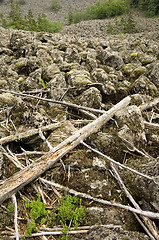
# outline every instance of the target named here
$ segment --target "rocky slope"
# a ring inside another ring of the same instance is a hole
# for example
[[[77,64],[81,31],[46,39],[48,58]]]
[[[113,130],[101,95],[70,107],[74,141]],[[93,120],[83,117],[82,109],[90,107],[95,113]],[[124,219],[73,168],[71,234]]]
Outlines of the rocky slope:
[[[24,93],[58,101],[65,101],[83,106],[106,111],[125,97],[131,95],[130,105],[121,110],[99,130],[86,139],[86,143],[118,162],[123,163],[127,166],[135,169],[148,177],[144,177],[124,169],[118,169],[124,182],[135,199],[143,210],[157,213],[159,209],[159,202],[157,178],[159,173],[158,158],[159,151],[158,146],[159,141],[158,128],[159,114],[157,102],[155,106],[145,109],[141,106],[158,97],[159,83],[159,42],[158,19],[147,20],[147,26],[143,25],[143,32],[132,34],[105,36],[105,27],[101,28],[105,20],[77,24],[69,28],[67,27],[60,34],[36,33],[22,31],[1,29],[0,42],[0,89]],[[61,122],[61,126],[54,130],[47,131],[43,140],[37,135],[19,140],[3,143],[1,147],[0,158],[1,179],[2,183],[0,189],[3,189],[3,182],[20,169],[9,160],[17,158],[24,165],[30,164],[32,160],[36,160],[40,157],[34,151],[43,154],[49,151],[47,140],[54,147],[72,134],[75,129],[80,129],[84,125],[99,117],[99,113],[83,112],[67,106],[63,106],[30,98],[22,98],[11,93],[0,92],[0,140],[7,136],[28,131],[30,129],[37,129],[52,123]],[[103,157],[81,145],[69,153],[54,167],[45,172],[42,177],[97,198],[128,205],[129,203],[113,174],[108,161]],[[83,199],[83,204],[90,209],[85,221],[85,225],[93,226],[86,235],[74,235],[70,239],[102,239],[106,240],[113,239],[150,239],[151,234],[146,233],[140,226],[132,213],[118,208],[110,207]],[[25,218],[25,222],[18,220],[20,234],[24,233],[26,226],[26,211],[22,204],[22,198],[34,199],[36,192],[31,185],[27,185],[17,196],[19,217]],[[13,227],[13,216],[6,213],[8,201],[4,201],[0,214],[0,225],[1,231],[6,230],[6,226]],[[56,193],[40,183],[40,186],[44,193],[48,208],[57,208],[51,203],[57,200]],[[109,229],[103,226],[113,224],[115,230]],[[1,239],[10,239],[4,232]],[[150,31],[150,20],[154,24]]]

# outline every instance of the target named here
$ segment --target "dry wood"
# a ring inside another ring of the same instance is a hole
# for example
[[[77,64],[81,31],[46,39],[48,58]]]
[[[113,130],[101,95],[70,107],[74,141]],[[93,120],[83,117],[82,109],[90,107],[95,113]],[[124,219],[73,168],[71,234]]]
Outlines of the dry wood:
[[[51,152],[37,160],[24,169],[23,169],[16,173],[8,179],[6,179],[2,185],[0,187],[0,203],[12,196],[13,193],[15,193],[23,187],[34,180],[47,170],[52,167],[55,163],[71,150],[77,146],[82,141],[87,138],[87,137],[93,133],[97,132],[97,130],[101,128],[101,126],[105,124],[108,120],[112,118],[115,113],[122,108],[127,106],[130,102],[131,98],[128,96],[102,115],[100,117],[81,129],[77,131],[72,135],[61,143],[56,146]]]
[[[14,220],[15,230],[15,234],[16,240],[19,240],[19,233],[18,228],[17,215],[17,211],[18,213],[17,208],[17,203],[16,198],[14,193],[12,196],[12,200],[14,208]]]
[[[153,100],[147,103],[143,104],[139,106],[140,110],[143,111],[153,107],[154,106],[156,106],[159,102],[159,98],[154,98]]]
[[[150,123],[146,121],[144,121],[145,127],[146,128],[156,131],[159,131],[159,124],[155,123]]]
[[[62,190],[78,197],[83,198],[89,199],[96,202],[106,205],[107,205],[124,209],[140,215],[141,215],[154,219],[159,219],[159,213],[149,212],[151,211],[145,211],[133,208],[133,207],[128,206],[120,204],[121,203],[112,202],[105,200],[93,197],[87,194],[80,192],[74,190],[56,183],[55,182],[46,180],[42,178],[40,178],[41,181],[48,184],[53,186]]]
[[[108,229],[122,228],[122,227],[121,225],[117,225],[109,224],[107,225],[99,225],[85,226],[81,226],[77,227],[77,230],[87,230],[99,227],[109,228]],[[62,231],[63,229],[64,228],[56,227],[51,228],[45,227],[39,227],[39,230],[42,231],[49,231],[47,232],[52,231],[50,232],[57,231]],[[74,227],[71,227],[70,230],[74,230]]]
[[[12,93],[10,94],[18,95],[24,98],[32,98],[37,99],[43,101],[49,102],[62,105],[63,106],[67,106],[77,110],[80,109],[81,109],[92,112],[97,113],[104,113],[107,112],[102,110],[86,107],[79,105],[73,104],[68,102],[62,101],[58,101],[50,99],[48,99],[44,98],[31,95],[27,94],[25,94],[17,92],[1,89],[0,90],[1,92]]]
[[[150,222],[150,219],[144,216],[141,216],[141,217],[144,222],[144,224],[141,223],[140,218],[139,219],[137,215],[137,219],[147,233],[149,235],[150,239],[155,240],[153,239],[159,240],[158,230],[155,225],[151,220]],[[137,209],[141,210],[140,206],[138,205],[132,196],[127,189],[120,176],[113,164],[112,163],[110,164],[113,171],[113,173],[115,177],[118,181],[119,184],[121,188],[124,192],[125,194],[134,206]],[[136,217],[136,214],[135,215]]]
[[[39,133],[39,129],[31,129],[25,132],[19,133],[18,132],[14,134],[0,139],[0,144],[5,144],[12,141],[18,141],[25,138],[30,137]],[[61,125],[60,121],[59,123],[56,123],[41,127],[41,130],[44,131],[54,130],[61,126]]]
[[[144,174],[140,172],[138,172],[138,171],[127,166],[115,161],[115,160],[106,155],[105,155],[96,149],[93,148],[84,142],[81,142],[82,144],[94,152],[105,158],[109,161],[117,165],[130,171],[135,173],[136,174],[141,176],[150,180],[153,180],[154,182],[154,178],[150,176]]]

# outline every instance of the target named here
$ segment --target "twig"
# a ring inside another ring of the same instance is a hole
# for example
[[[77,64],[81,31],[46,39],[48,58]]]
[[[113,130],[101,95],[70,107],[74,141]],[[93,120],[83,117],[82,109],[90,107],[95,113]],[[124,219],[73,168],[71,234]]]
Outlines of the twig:
[[[131,143],[126,139],[123,137],[119,136],[119,137],[123,142],[124,144],[130,152],[135,152],[139,154],[144,157],[149,158],[147,159],[152,159],[154,158],[144,152],[138,149]]]
[[[159,124],[155,123],[151,123],[146,121],[144,121],[144,124],[146,128],[156,131],[159,131]]]
[[[153,180],[154,182],[154,178],[139,172],[138,171],[124,165],[118,162],[117,162],[111,158],[109,156],[105,155],[99,151],[95,149],[94,149],[90,146],[84,142],[81,142],[82,144],[94,152],[100,155],[108,160],[113,163],[120,166],[121,167],[126,169],[132,172],[134,172],[134,173],[146,178],[150,180]]]
[[[121,228],[123,227],[121,225],[117,225],[109,224],[107,225],[99,225],[85,226],[81,226],[77,227],[77,230],[87,230],[92,229],[98,227],[102,227],[110,229]],[[55,231],[61,231],[64,229],[61,227],[56,227],[52,228],[44,227],[39,227],[39,230],[44,231],[52,231],[50,232]],[[74,230],[74,227],[71,227],[70,230]]]
[[[135,215],[137,218],[137,219],[140,223],[146,232],[152,240],[156,239],[157,240],[159,239],[159,236],[157,232],[157,229],[154,223],[152,225],[152,223],[147,217],[143,216],[141,216],[141,217],[144,222],[144,223],[143,225],[139,217]],[[127,189],[120,176],[113,164],[111,163],[110,165],[112,169],[116,179],[117,179],[120,186],[124,192],[125,194],[134,206],[137,209],[141,210],[140,206],[138,205],[132,196]]]
[[[54,150],[53,149],[53,148],[48,140],[47,140],[42,132],[41,128],[39,128],[39,135],[44,142],[46,142],[47,145],[50,151]]]
[[[13,135],[8,136],[0,139],[0,144],[4,144],[12,141],[21,140],[21,139],[29,137],[39,133],[39,129],[33,129],[29,130],[25,132],[20,133],[16,133]],[[44,131],[54,130],[59,127],[60,127],[62,123],[58,122],[60,123],[51,124],[46,126],[41,127],[41,130]]]
[[[42,181],[49,184],[62,190],[69,193],[79,197],[89,199],[96,202],[106,205],[117,207],[130,211],[134,213],[148,217],[155,219],[159,219],[159,213],[149,212],[151,211],[145,211],[133,208],[129,206],[123,205],[118,203],[112,202],[105,200],[96,198],[84,193],[76,191],[72,189],[70,189],[54,182],[46,180],[42,178],[40,178],[41,180]]]
[[[61,231],[56,231],[52,232],[46,232],[34,233],[30,236],[21,235],[19,236],[20,238],[27,237],[25,238],[30,237],[34,237],[43,236],[58,235],[63,235],[65,234]],[[68,234],[77,234],[86,233],[89,231],[87,230],[76,230],[72,231],[74,230],[70,231],[69,230]],[[16,237],[14,236],[9,237],[12,239],[13,239]]]
[[[153,100],[147,103],[143,104],[139,106],[140,110],[143,111],[148,109],[151,108],[159,103],[159,98],[154,98]]]
[[[14,207],[14,220],[15,230],[15,234],[16,240],[19,240],[18,223],[17,222],[17,203],[16,198],[14,193],[12,196],[12,200]]]
[[[103,110],[96,109],[92,108],[86,107],[79,105],[74,104],[63,101],[58,101],[50,99],[48,99],[40,97],[30,95],[17,92],[1,89],[0,90],[1,92],[12,93],[10,94],[18,95],[25,98],[28,97],[26,98],[31,98],[38,99],[43,101],[50,102],[57,104],[63,105],[64,106],[68,106],[78,110],[78,109],[82,109],[84,110],[93,112],[98,113],[102,113],[102,114],[106,112]]]

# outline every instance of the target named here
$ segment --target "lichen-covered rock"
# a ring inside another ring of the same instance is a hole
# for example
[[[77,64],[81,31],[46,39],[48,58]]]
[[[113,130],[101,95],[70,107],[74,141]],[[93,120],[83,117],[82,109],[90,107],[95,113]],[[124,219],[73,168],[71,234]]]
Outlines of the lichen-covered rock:
[[[53,78],[54,78],[55,75],[60,73],[60,68],[59,70],[58,66],[54,63],[50,65],[43,71],[42,75],[42,79],[46,81],[47,82],[48,82]]]
[[[144,66],[151,63],[155,62],[157,60],[154,56],[148,55],[146,55],[142,58],[141,59],[142,66],[143,64]]]
[[[81,235],[80,238],[82,240],[102,240],[110,240],[114,239],[121,240],[149,240],[149,237],[143,233],[127,231],[119,228],[111,230],[103,227],[95,227],[91,229],[90,229],[87,235],[86,236],[81,238]],[[78,238],[74,238],[74,240],[80,239]]]
[[[140,110],[137,106],[133,105],[119,111],[115,114],[115,118],[117,122],[120,127],[118,134],[119,137],[124,140],[125,139],[133,145],[136,146],[144,146],[144,145],[146,142],[146,138],[144,124],[143,118]]]
[[[69,85],[73,86],[77,86],[79,87],[91,84],[92,82],[90,78],[90,76],[89,72],[88,72],[84,70],[82,70],[72,69],[71,71],[66,74],[67,82]]]
[[[108,79],[109,81],[109,76],[108,75],[104,70],[100,68],[95,68],[97,69],[93,69],[93,71],[91,73],[91,78],[93,81],[103,83],[107,83]]]
[[[15,106],[13,105],[21,103],[22,100],[20,98],[16,97],[15,98],[12,94],[8,93],[4,93],[0,94],[0,107],[9,106]]]
[[[132,81],[136,80],[137,79],[146,72],[146,68],[142,66],[138,66],[140,67],[136,68],[131,72],[130,77]]]
[[[75,62],[80,63],[81,59],[81,57],[76,46],[72,45],[71,46],[67,48],[65,53],[64,56],[64,61],[68,61],[66,62],[71,63]]]
[[[147,67],[147,75],[149,79],[150,79],[153,84],[154,82],[154,84],[158,89],[159,87],[159,61],[156,62],[151,64]]]
[[[119,53],[114,51],[110,48],[102,49],[100,48],[97,52],[97,59],[101,61],[101,63],[112,67],[116,69],[120,69],[124,63],[122,58]]]
[[[102,101],[102,97],[100,92],[97,88],[93,87],[91,87],[87,90],[86,90],[80,95],[76,98],[76,102],[80,105],[87,106],[85,107],[90,107],[100,109],[101,107]]]
[[[137,93],[149,95],[153,97],[157,96],[158,92],[157,87],[145,76],[141,76],[131,85],[130,90],[130,92],[133,94]]]

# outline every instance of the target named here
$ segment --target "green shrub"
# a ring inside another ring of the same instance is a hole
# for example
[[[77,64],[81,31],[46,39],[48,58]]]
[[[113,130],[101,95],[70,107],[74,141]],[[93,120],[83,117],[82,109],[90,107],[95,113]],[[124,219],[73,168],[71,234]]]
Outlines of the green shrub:
[[[115,19],[115,23],[114,24],[108,23],[107,30],[106,32],[109,34],[119,34],[128,33],[128,34],[137,32],[138,31],[136,27],[136,24],[131,13],[130,13],[126,16],[122,16],[119,20]]]
[[[101,19],[103,19],[120,15],[126,12],[128,5],[127,1],[125,0],[107,0],[106,2],[100,1],[97,2],[97,4],[87,7],[83,12],[78,12],[69,14],[68,18],[68,22],[69,24],[73,23],[77,23],[84,20]]]
[[[51,10],[56,12],[57,11],[61,8],[61,6],[58,1],[59,0],[52,0],[51,4],[50,9]]]
[[[134,7],[135,7],[145,12],[147,16],[152,17],[154,16],[158,16],[159,14],[159,1],[157,0],[130,0],[130,4]]]
[[[4,2],[4,0],[0,0],[0,4]]]
[[[27,14],[23,17],[22,14],[20,7],[18,4],[14,4],[13,1],[14,0],[10,0],[10,5],[11,9],[6,18],[3,17],[3,14],[1,14],[1,23],[2,27],[7,28],[19,29],[31,31],[37,31],[37,32],[41,31],[45,32],[54,33],[61,31],[63,26],[60,22],[56,22],[52,23],[49,19],[48,20],[44,14],[39,14],[37,20],[34,17],[32,10],[29,10]]]

